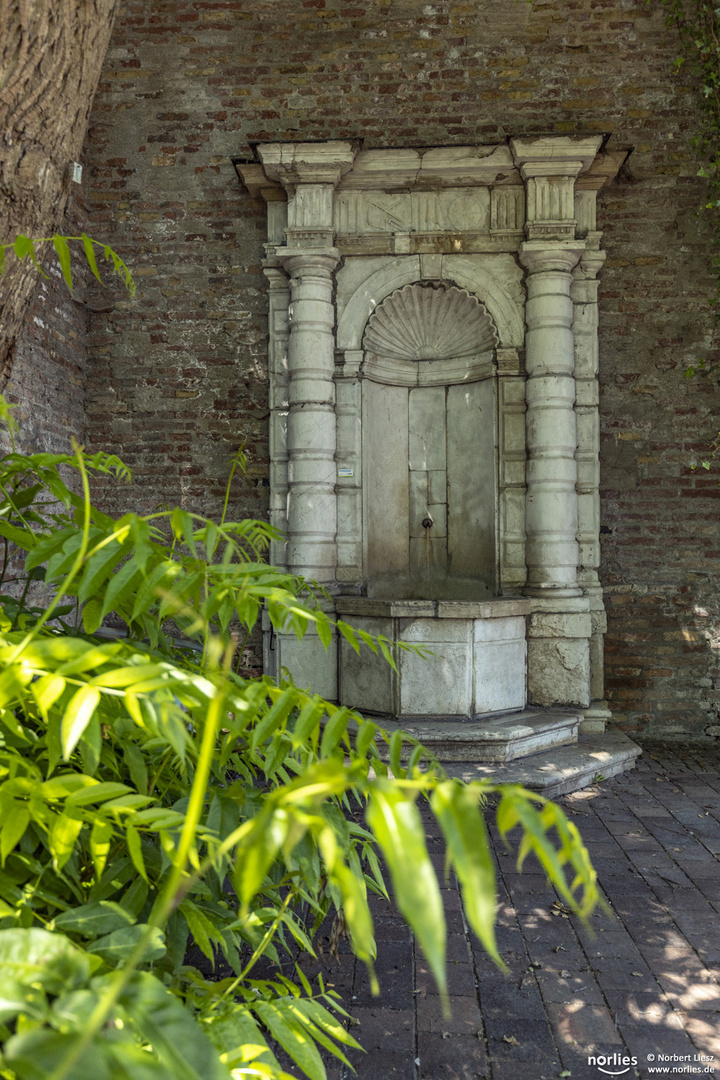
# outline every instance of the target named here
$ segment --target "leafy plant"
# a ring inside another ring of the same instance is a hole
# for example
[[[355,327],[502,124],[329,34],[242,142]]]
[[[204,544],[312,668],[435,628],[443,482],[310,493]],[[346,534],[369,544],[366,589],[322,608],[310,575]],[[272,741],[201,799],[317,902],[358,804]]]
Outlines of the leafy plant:
[[[128,268],[119,255],[109,246],[88,236],[84,232],[79,236],[67,236],[58,234],[45,238],[33,239],[24,234],[19,234],[13,243],[0,244],[0,274],[5,270],[6,252],[13,253],[20,261],[28,257],[43,277],[47,277],[37,260],[37,246],[52,243],[66,285],[69,289],[73,289],[71,262],[71,253],[69,242],[82,242],[85,257],[92,273],[99,282],[103,283],[97,263],[96,249],[100,249],[104,259],[112,264],[113,272],[118,275],[131,296],[135,294],[135,284]]]
[[[257,959],[301,951],[314,956],[313,935],[331,907],[342,911],[354,951],[372,969],[375,949],[367,889],[385,893],[375,842],[385,857],[397,903],[419,939],[444,995],[444,922],[438,885],[426,848],[417,799],[428,797],[462,888],[468,920],[491,955],[500,963],[494,938],[495,881],[483,816],[487,793],[499,795],[497,819],[504,836],[519,824],[523,830],[520,858],[533,850],[568,905],[586,915],[597,900],[595,877],[578,834],[557,806],[518,788],[456,783],[436,769],[421,773],[422,747],[414,747],[407,770],[400,766],[402,739],[289,683],[245,679],[234,668],[239,626],[249,631],[264,603],[276,628],[317,626],[321,635],[331,631],[325,615],[299,596],[305,585],[259,561],[273,531],[260,522],[214,522],[177,510],[113,520],[91,506],[87,471],[125,473],[117,458],[85,456],[78,448],[74,455],[8,455],[0,461],[0,536],[26,551],[25,581],[14,581],[18,599],[5,598],[0,648],[0,961],[3,970],[1,1075],[14,1078],[167,1077],[285,1076],[271,1045],[274,1039],[306,1076],[324,1077],[320,1048],[341,1058],[357,1043],[342,1024],[347,1015],[331,989],[311,986],[299,965],[294,978],[252,979]],[[233,974],[214,981],[184,962],[190,943]],[[53,596],[43,610],[26,604],[28,575],[42,576]],[[124,623],[128,636],[110,642],[95,635],[107,613]],[[349,792],[367,808],[367,829],[346,814]],[[85,494],[74,494],[59,473],[64,466],[76,467]],[[178,647],[168,630],[169,620],[196,648]],[[389,766],[378,755],[378,739],[388,741]],[[71,613],[83,634],[66,622]]]

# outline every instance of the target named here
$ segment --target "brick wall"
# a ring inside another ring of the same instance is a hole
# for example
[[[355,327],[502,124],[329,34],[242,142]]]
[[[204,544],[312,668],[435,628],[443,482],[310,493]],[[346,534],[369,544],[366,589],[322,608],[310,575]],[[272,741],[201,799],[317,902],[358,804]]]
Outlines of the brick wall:
[[[608,588],[608,691],[617,719],[629,730],[702,732],[717,726],[718,508],[716,479],[689,466],[713,434],[717,395],[709,381],[683,379],[683,368],[708,349],[711,246],[708,227],[695,214],[704,192],[687,142],[698,122],[691,79],[671,75],[677,45],[657,5],[638,0],[434,0],[216,0],[126,0],[106,62],[86,147],[89,168],[88,203],[93,233],[109,240],[132,265],[140,288],[133,303],[112,288],[104,294],[109,311],[90,316],[87,429],[92,445],[119,451],[135,469],[135,486],[122,496],[143,509],[174,500],[199,510],[218,508],[230,453],[244,439],[250,454],[250,471],[237,487],[233,513],[262,513],[266,505],[267,439],[265,290],[260,265],[265,210],[239,187],[230,158],[249,155],[252,141],[362,138],[368,147],[496,142],[521,133],[604,132],[613,146],[634,148],[622,175],[601,200],[599,218],[609,253],[601,288],[604,581]]]
[[[18,449],[29,452],[41,450],[63,453],[71,451],[71,438],[83,442],[85,425],[84,402],[86,347],[86,267],[81,245],[73,245],[73,293],[69,291],[64,283],[55,254],[46,245],[38,250],[47,278],[40,277],[22,332],[16,343],[8,378],[2,391],[7,400],[18,405],[13,415],[20,427],[17,443]],[[79,235],[84,228],[85,212],[81,186],[73,184],[64,222],[58,231],[66,235]],[[4,432],[0,432],[0,447],[9,448]]]

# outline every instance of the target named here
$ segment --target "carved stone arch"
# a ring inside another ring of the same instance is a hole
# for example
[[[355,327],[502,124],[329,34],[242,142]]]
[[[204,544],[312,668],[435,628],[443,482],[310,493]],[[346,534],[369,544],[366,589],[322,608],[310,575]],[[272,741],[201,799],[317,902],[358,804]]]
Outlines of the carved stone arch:
[[[448,281],[432,280],[405,285],[391,293],[370,315],[363,336],[364,357],[360,374],[383,384],[405,386],[445,386],[478,381],[491,376],[498,335],[494,322],[485,307],[476,296]]]
[[[341,351],[361,349],[366,324],[377,307],[392,293],[406,285],[441,278],[473,294],[486,308],[496,327],[500,346],[521,348],[524,340],[524,326],[522,303],[488,267],[478,265],[476,260],[465,260],[451,256],[443,256],[437,263],[440,270],[424,271],[422,256],[400,256],[387,262],[363,281],[352,293],[338,314],[336,346]],[[517,271],[518,286],[523,274]],[[492,264],[492,256],[485,261]],[[508,269],[503,257],[503,268]]]

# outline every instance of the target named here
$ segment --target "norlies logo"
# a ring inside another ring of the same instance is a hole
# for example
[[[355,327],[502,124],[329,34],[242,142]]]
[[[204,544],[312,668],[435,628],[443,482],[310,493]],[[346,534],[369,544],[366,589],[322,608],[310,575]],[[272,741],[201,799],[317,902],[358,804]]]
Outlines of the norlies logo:
[[[611,1055],[597,1055],[589,1056],[587,1060],[589,1065],[594,1065],[600,1072],[610,1076],[620,1076],[629,1073],[631,1066],[637,1065],[638,1059],[634,1056],[623,1055],[616,1052]]]

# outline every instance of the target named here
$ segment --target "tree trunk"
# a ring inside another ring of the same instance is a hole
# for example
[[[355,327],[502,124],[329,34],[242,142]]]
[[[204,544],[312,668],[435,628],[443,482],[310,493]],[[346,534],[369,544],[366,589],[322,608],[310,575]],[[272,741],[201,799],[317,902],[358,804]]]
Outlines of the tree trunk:
[[[11,243],[20,232],[33,238],[48,237],[60,226],[68,199],[72,162],[80,156],[92,103],[120,0],[0,0],[0,243]],[[37,281],[37,272],[27,258],[20,262],[11,252],[6,255],[6,272],[0,276],[0,389],[4,387],[10,373],[15,342]]]

